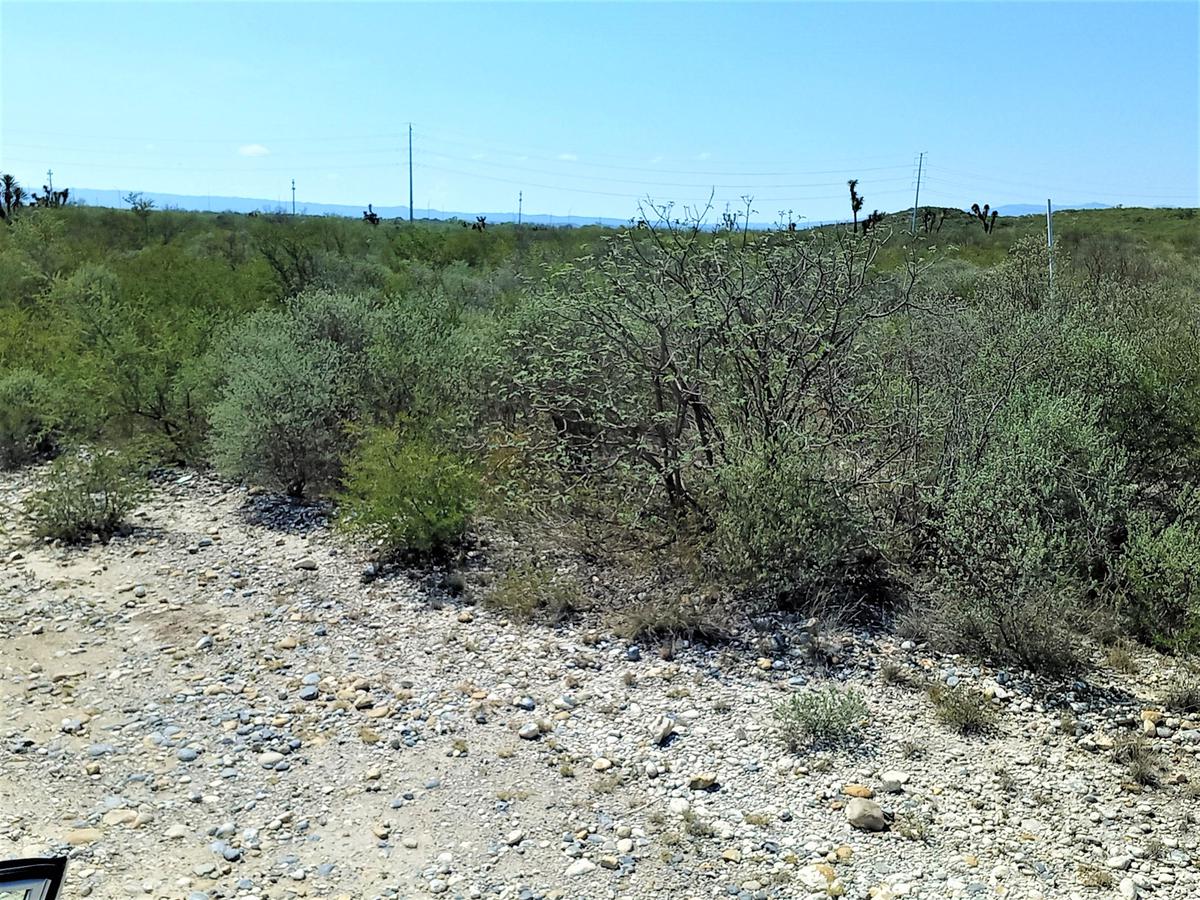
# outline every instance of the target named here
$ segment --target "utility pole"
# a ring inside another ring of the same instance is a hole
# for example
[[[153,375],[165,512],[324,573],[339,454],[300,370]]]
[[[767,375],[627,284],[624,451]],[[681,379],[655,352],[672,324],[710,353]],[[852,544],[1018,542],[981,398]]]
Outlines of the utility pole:
[[[53,174],[52,169],[48,169],[47,175],[48,179],[48,189],[51,194],[53,194]]]
[[[918,169],[916,185],[916,191],[912,215],[912,222],[911,231],[914,236],[916,233],[916,225],[917,211],[919,203],[919,194],[920,184],[923,166],[923,160],[924,152],[921,152],[919,156]]]
[[[296,207],[295,184],[295,180],[294,177],[291,181],[292,203],[292,215],[295,216],[296,214]]]
[[[518,225],[520,225],[522,221],[523,197],[523,191],[519,191],[518,214]]]
[[[409,220],[411,224],[414,220],[413,197],[413,161],[412,138],[412,124],[409,122],[408,133],[408,158],[409,180]]]
[[[1051,200],[1047,199],[1047,231],[1048,265],[1049,288],[1051,300],[1053,298],[1053,240],[1052,209]]]

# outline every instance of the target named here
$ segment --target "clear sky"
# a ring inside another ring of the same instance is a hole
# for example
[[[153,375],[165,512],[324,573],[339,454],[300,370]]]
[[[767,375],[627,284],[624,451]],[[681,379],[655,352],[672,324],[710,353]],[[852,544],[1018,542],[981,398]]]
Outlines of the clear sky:
[[[630,217],[643,197],[693,203],[715,193],[717,207],[751,194],[761,220],[788,209],[811,220],[847,216],[846,179],[857,176],[868,210],[910,207],[918,152],[928,152],[921,201],[947,205],[1026,202],[1199,205],[1200,25],[1197,2],[646,3],[460,4],[362,3],[55,3],[0,0],[0,168],[37,187],[51,167],[56,185],[287,200],[294,176],[300,202],[407,204],[406,130],[414,123],[416,206],[460,211],[513,210],[523,190],[525,212]]]

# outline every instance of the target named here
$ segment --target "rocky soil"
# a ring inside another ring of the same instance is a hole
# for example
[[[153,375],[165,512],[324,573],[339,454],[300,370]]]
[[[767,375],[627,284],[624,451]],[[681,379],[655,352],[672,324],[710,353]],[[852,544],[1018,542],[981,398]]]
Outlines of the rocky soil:
[[[671,658],[609,638],[593,625],[519,626],[401,574],[362,580],[368,556],[320,523],[196,474],[174,476],[136,516],[132,534],[80,550],[29,544],[16,511],[29,476],[0,475],[0,857],[69,853],[68,897],[121,898],[463,897],[530,898],[848,897],[1187,898],[1200,896],[1200,726],[1161,711],[1172,663],[1139,651],[1134,675],[1099,666],[1085,681],[1057,685],[943,656],[878,632],[811,633],[781,625],[764,650],[688,648]],[[780,741],[774,710],[788,694],[833,682],[855,685],[866,694],[872,723],[853,747],[789,756]],[[962,737],[938,721],[918,679],[975,684],[996,708],[998,727],[990,734]],[[1138,732],[1158,751],[1158,787],[1137,785],[1110,748]]]

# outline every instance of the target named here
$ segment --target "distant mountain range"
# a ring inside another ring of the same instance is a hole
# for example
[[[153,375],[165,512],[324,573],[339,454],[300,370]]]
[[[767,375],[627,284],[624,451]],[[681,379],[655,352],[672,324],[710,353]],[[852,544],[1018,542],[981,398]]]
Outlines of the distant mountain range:
[[[173,207],[187,210],[241,213],[291,211],[291,200],[284,203],[258,198],[182,195],[146,191],[142,197],[153,201],[158,209]],[[523,223],[561,226],[601,224],[612,227],[628,224],[629,220],[579,215],[567,216],[528,213],[520,216]],[[413,213],[417,219],[459,219],[474,221],[477,216],[485,216],[488,222],[517,222],[517,212],[463,212],[416,208]],[[71,188],[71,197],[88,205],[119,208],[128,206],[122,199],[128,191],[81,188]],[[323,216],[327,215],[360,218],[367,208],[362,205],[314,203],[297,201],[296,210],[298,214]],[[408,206],[374,206],[374,212],[385,219],[409,217]]]
[[[184,195],[143,191],[145,198],[153,201],[157,208],[175,208],[197,211],[232,212],[237,213],[291,211],[291,204],[259,198]],[[523,223],[553,226],[601,225],[619,228],[631,220],[580,215],[566,216],[526,213],[520,217]],[[414,214],[417,219],[460,219],[471,221],[482,214],[491,223],[517,222],[517,212],[466,212],[416,208]],[[126,191],[84,188],[71,188],[71,198],[89,205],[118,208],[127,206],[123,199]],[[363,205],[297,202],[296,213],[308,215],[327,215],[359,218],[366,209]],[[1039,204],[1008,204],[996,208],[1002,217],[1043,214],[1046,206]],[[374,212],[385,219],[409,217],[408,206],[374,207]],[[1097,209],[1110,208],[1109,204],[1093,203],[1064,205],[1055,209]],[[806,227],[828,224],[838,220],[805,221],[801,224]],[[771,227],[776,223],[751,223],[751,227]]]

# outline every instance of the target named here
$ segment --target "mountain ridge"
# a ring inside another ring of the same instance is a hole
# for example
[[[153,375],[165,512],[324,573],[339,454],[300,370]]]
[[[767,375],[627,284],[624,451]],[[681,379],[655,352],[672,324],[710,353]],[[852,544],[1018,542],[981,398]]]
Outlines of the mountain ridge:
[[[289,212],[292,204],[262,198],[192,195],[147,191],[141,195],[154,202],[157,208],[176,208],[195,211],[246,213],[255,212]],[[619,227],[629,224],[634,217],[623,219],[599,216],[571,215],[566,216],[542,213],[521,213],[521,223],[555,226],[573,226],[596,225]],[[478,215],[493,223],[510,223],[518,221],[518,213],[498,211],[471,212],[416,208],[413,215],[419,219],[474,221]],[[364,204],[297,202],[296,211],[300,215],[339,216],[358,218],[367,210]],[[115,189],[71,188],[71,197],[87,205],[120,208],[127,206],[122,198],[129,192]],[[1038,214],[1045,211],[1045,205],[1019,203],[995,207],[999,214],[1006,217]],[[375,213],[384,219],[407,218],[410,210],[406,205],[373,206]],[[1073,209],[1079,210],[1113,208],[1109,204],[1087,202],[1053,207],[1055,211]],[[849,220],[843,219],[801,221],[805,228]],[[752,227],[770,227],[777,223],[765,222],[751,222]]]

